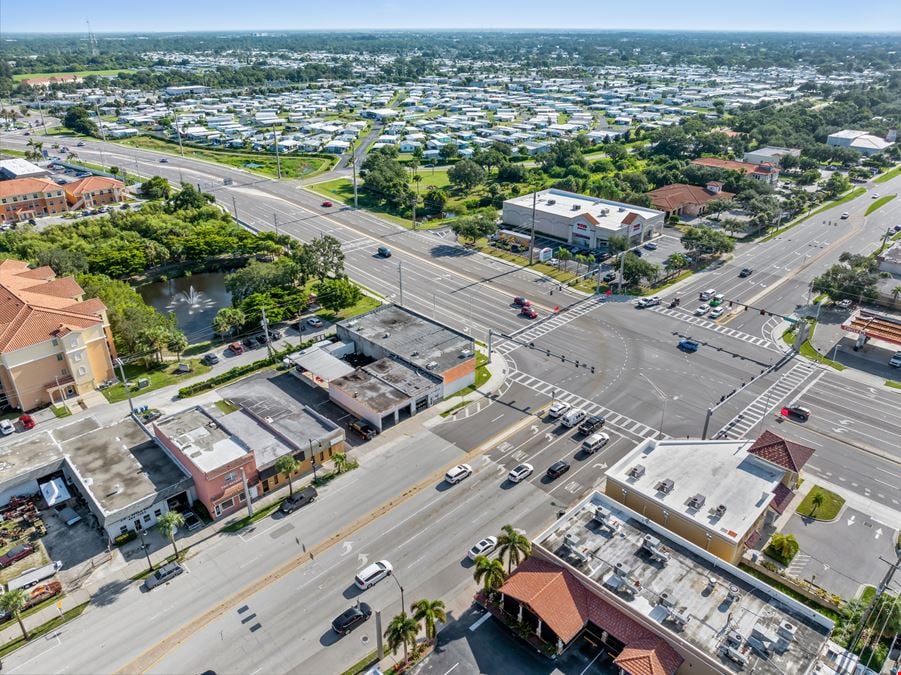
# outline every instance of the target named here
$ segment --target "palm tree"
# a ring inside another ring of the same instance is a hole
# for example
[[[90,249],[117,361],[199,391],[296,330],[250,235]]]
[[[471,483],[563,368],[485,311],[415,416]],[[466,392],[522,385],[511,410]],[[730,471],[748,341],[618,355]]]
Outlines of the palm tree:
[[[507,560],[507,573],[509,574],[512,570],[513,565],[519,565],[520,562],[531,554],[532,547],[531,543],[527,537],[514,529],[512,525],[508,524],[502,527],[502,532],[498,538],[499,557]]]
[[[500,587],[506,578],[502,561],[498,559],[490,559],[483,555],[476,557],[475,561],[474,578],[477,583],[482,583],[486,593],[493,591]]]
[[[897,304],[897,299],[900,294],[901,296],[901,285],[899,285],[892,288],[891,293],[891,294],[893,298],[893,304]]]
[[[349,468],[350,463],[345,453],[335,453],[332,457],[335,467],[335,471],[337,474],[341,474],[347,471]]]
[[[814,515],[820,506],[824,503],[825,499],[823,493],[818,491],[812,496],[811,503],[813,507],[810,514],[812,516]]]
[[[434,600],[422,599],[412,604],[411,609],[414,613],[414,619],[422,623],[427,640],[435,640],[437,634],[436,623],[442,623],[446,622],[446,614],[445,605],[442,600]]]
[[[293,455],[287,454],[278,458],[275,464],[275,467],[278,473],[284,474],[287,478],[289,483],[289,498],[293,496],[293,488],[292,475],[299,469],[299,463]]]
[[[158,518],[157,523],[161,534],[165,537],[169,538],[175,552],[175,557],[178,558],[179,554],[175,541],[175,535],[179,527],[184,526],[185,522],[183,515],[176,511],[169,511]]]
[[[21,617],[21,612],[25,607],[28,600],[28,593],[25,589],[19,588],[3,594],[0,598],[0,608],[12,615],[16,618],[19,624],[25,640],[29,640],[30,637],[25,627]]]
[[[568,267],[568,263],[572,258],[572,253],[568,249],[564,248],[560,248],[556,253],[557,259],[563,263],[563,268],[565,272]]]
[[[404,654],[404,663],[408,658],[408,646],[414,646],[419,630],[419,623],[403,611],[392,619],[384,633],[388,646],[392,653],[396,653],[399,647],[403,646]]]

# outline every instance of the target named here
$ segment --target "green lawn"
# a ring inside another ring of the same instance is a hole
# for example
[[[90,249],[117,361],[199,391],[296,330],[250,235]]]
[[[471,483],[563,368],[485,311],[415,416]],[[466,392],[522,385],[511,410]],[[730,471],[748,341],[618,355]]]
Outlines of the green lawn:
[[[884,384],[886,386],[890,388],[897,389],[901,389],[901,382],[896,381],[892,380],[886,380]]]
[[[230,414],[230,413],[238,411],[240,408],[229,401],[221,399],[214,402],[214,405],[221,411],[225,414]]]
[[[112,76],[121,73],[132,73],[137,71],[130,69],[108,69],[106,70],[90,70],[70,72],[29,73],[23,74],[17,74],[12,76],[13,81],[18,82],[26,79],[39,78],[65,77],[76,76],[82,78],[93,75],[100,76]]]
[[[795,511],[800,515],[822,521],[831,521],[835,519],[846,501],[840,496],[817,485],[813,487]],[[814,507],[814,501],[815,495],[821,495],[823,498],[823,503],[818,507]]]
[[[893,200],[898,195],[892,194],[881,197],[871,203],[871,204],[867,209],[865,215],[869,215],[887,203]]]
[[[811,345],[810,341],[816,325],[812,325],[810,331],[808,341],[802,344],[799,353],[803,356],[821,364],[829,366],[839,371],[846,369],[846,366],[836,361],[834,361],[822,355]],[[795,339],[794,328],[783,333],[783,341],[791,348],[794,344],[794,337]]]
[[[332,201],[338,201],[353,206],[353,185],[351,180],[341,178],[329,181],[306,186],[306,188]],[[411,219],[398,216],[395,212],[378,203],[366,193],[360,189],[358,184],[358,204],[360,208],[377,214],[381,217],[409,229],[411,228]],[[426,223],[419,223],[418,229],[432,229],[443,226],[446,222],[438,220],[433,220]]]
[[[282,178],[292,179],[307,178],[328,170],[333,166],[334,160],[324,157],[303,155],[283,154],[277,159],[274,153],[261,153],[245,151],[220,150],[183,145],[185,157],[226,165],[273,178],[278,178],[278,166],[280,162]],[[177,143],[146,136],[138,136],[117,142],[123,145],[156,151],[179,156],[180,150]]]
[[[124,367],[126,378],[130,381],[136,383],[139,378],[149,378],[150,385],[141,389],[132,389],[132,396],[136,397],[148,392],[167,386],[180,383],[187,379],[209,372],[210,367],[201,363],[196,359],[184,360],[192,366],[192,372],[186,373],[176,373],[177,364],[170,362],[163,364],[155,364],[148,368],[138,364],[130,364]],[[102,392],[110,403],[115,403],[127,399],[127,392],[121,383],[107,389]]]
[[[78,617],[87,607],[89,603],[85,602],[63,613],[62,616],[58,616],[40,626],[29,631],[31,641],[37,641],[37,639],[49,633],[61,625]],[[27,643],[22,636],[9,641],[0,648],[0,657],[5,656]]]
[[[874,183],[881,183],[886,182],[896,177],[901,174],[901,164],[874,179]]]

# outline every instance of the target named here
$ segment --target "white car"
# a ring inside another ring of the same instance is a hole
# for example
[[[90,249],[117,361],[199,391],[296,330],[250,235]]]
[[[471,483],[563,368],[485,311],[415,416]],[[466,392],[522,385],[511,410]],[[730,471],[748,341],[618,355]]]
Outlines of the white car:
[[[11,434],[15,432],[15,427],[13,423],[9,420],[2,420],[0,423],[0,433],[5,436]]]
[[[508,475],[508,480],[512,483],[519,483],[527,477],[532,474],[534,469],[532,465],[527,463],[523,463],[513,468]]]
[[[713,319],[717,319],[724,314],[726,308],[719,306],[713,309],[710,313],[708,318]]]
[[[659,305],[661,301],[659,296],[640,298],[636,305],[637,308],[645,308],[654,306]]]
[[[358,573],[355,577],[355,583],[360,589],[365,590],[369,588],[393,573],[393,568],[390,562],[386,560],[382,560],[370,564]]]
[[[562,417],[571,407],[571,404],[561,401],[555,401],[551,406],[549,410],[550,417],[558,418]]]
[[[888,362],[888,365],[895,368],[901,368],[901,350],[892,356]],[[5,430],[4,428],[4,433],[8,433]]]
[[[701,292],[699,298],[702,301],[706,301],[712,298],[716,295],[716,289],[708,289],[708,290]]]
[[[470,465],[466,464],[461,464],[452,468],[446,472],[445,477],[446,482],[450,484],[455,484],[460,482],[472,474],[472,469]]]
[[[697,316],[701,316],[707,314],[711,309],[708,304],[704,303],[699,306],[693,313]]]
[[[306,323],[313,328],[321,328],[323,325],[323,321],[319,318],[314,316],[307,319]]]
[[[850,212],[843,212],[841,215],[841,219],[848,219],[850,214],[848,213]]]
[[[493,536],[489,536],[481,540],[469,549],[468,554],[468,558],[472,560],[481,555],[487,555],[494,551],[497,545],[498,541],[497,537]]]
[[[609,442],[609,435],[605,433],[595,433],[586,438],[583,442],[582,449],[586,454],[591,454],[603,447]]]

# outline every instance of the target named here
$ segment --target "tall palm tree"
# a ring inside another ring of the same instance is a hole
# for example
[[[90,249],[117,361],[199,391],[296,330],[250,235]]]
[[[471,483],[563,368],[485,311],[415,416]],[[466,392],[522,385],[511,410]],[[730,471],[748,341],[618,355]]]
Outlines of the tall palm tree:
[[[29,640],[30,637],[25,627],[21,617],[21,611],[24,609],[28,599],[28,593],[25,589],[19,588],[3,594],[0,598],[0,608],[12,615],[16,618],[19,624],[25,640]]]
[[[335,472],[339,474],[346,472],[349,468],[349,461],[345,453],[337,453],[332,456],[332,458],[335,468]]]
[[[503,583],[506,577],[504,570],[503,562],[498,559],[489,559],[487,556],[481,555],[476,557],[475,561],[474,578],[477,583],[482,583],[486,593],[493,591],[500,587]]]
[[[402,611],[392,619],[384,633],[388,646],[392,653],[396,653],[399,647],[403,646],[404,654],[404,663],[408,658],[408,648],[415,645],[416,638],[419,631],[419,623],[413,618]]]
[[[422,623],[427,640],[435,640],[437,634],[436,623],[442,623],[446,622],[446,614],[445,605],[442,600],[434,600],[422,599],[413,604],[411,608],[415,620]]]
[[[531,554],[532,547],[531,543],[527,537],[514,529],[512,525],[504,525],[498,539],[499,558],[507,560],[507,573],[509,574],[512,570],[513,565],[518,565],[520,562]]]
[[[279,457],[276,462],[275,467],[277,472],[283,474],[287,477],[289,484],[289,498],[293,496],[293,488],[292,475],[299,469],[299,463],[294,456],[289,454]]]
[[[169,538],[175,552],[175,557],[178,558],[179,554],[175,541],[175,534],[178,528],[185,525],[185,520],[182,514],[176,511],[169,511],[158,518],[157,522],[161,534],[165,537]]]
[[[820,492],[816,492],[813,496],[811,502],[813,507],[810,516],[814,515],[818,509],[823,504],[825,500],[824,495]]]

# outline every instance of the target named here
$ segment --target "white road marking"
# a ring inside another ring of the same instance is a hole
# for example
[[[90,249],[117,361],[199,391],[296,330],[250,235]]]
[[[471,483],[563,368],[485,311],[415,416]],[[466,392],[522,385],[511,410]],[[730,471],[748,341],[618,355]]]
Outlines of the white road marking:
[[[469,631],[473,632],[476,630],[491,617],[491,613],[486,611],[484,614],[469,627]]]

